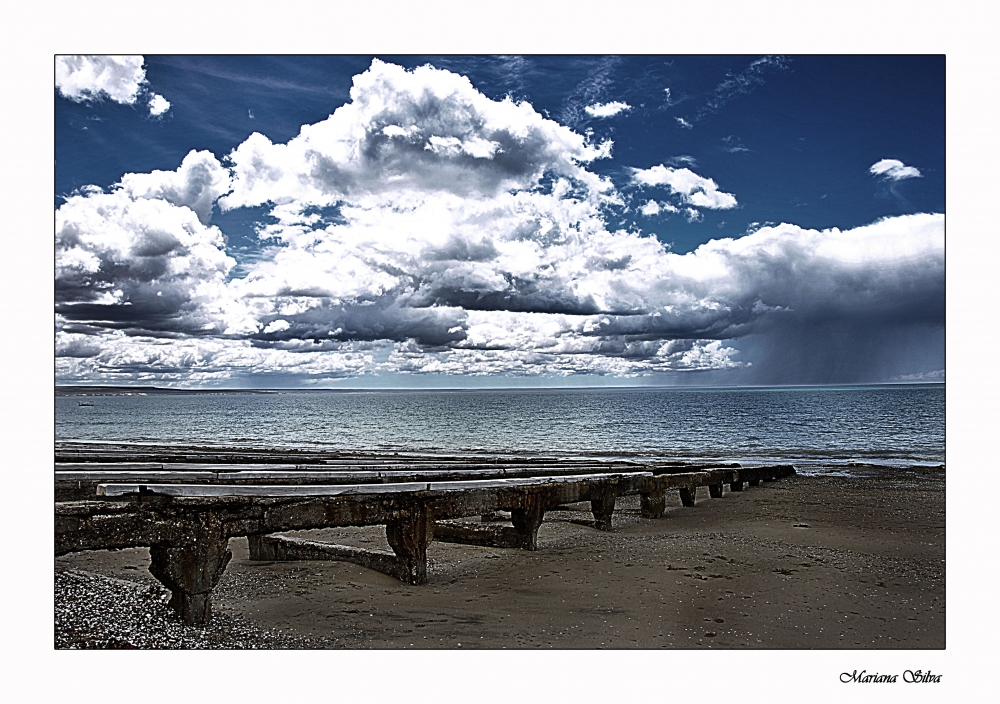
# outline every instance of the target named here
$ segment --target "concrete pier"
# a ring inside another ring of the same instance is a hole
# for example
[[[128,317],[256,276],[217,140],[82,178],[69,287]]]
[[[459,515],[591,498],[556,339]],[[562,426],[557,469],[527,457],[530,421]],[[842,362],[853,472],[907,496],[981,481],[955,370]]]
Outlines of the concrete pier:
[[[607,471],[619,466],[594,463],[551,463],[528,466],[459,466],[379,470],[359,477],[357,468],[344,472],[292,470],[215,468],[207,478],[203,467],[186,472],[131,466],[125,470],[73,468],[55,482],[67,496],[89,486],[89,499],[56,502],[55,555],[84,550],[150,547],[150,572],[172,592],[171,605],[187,624],[201,624],[211,619],[211,595],[231,557],[227,542],[231,537],[248,536],[251,560],[344,560],[389,574],[408,584],[421,585],[427,581],[427,547],[433,540],[537,551],[537,534],[546,512],[563,505],[589,501],[597,530],[612,531],[616,498],[639,495],[641,516],[652,519],[664,514],[667,491],[679,491],[683,506],[693,506],[697,487],[707,486],[711,498],[723,497],[723,486],[774,480],[795,473],[790,466],[748,468],[700,466],[694,472],[678,467],[629,467],[630,471]],[[392,553],[317,542],[275,534],[293,530],[383,524]],[[454,520],[471,516],[500,516],[509,513],[509,522],[465,523]],[[106,476],[143,481],[100,481]]]

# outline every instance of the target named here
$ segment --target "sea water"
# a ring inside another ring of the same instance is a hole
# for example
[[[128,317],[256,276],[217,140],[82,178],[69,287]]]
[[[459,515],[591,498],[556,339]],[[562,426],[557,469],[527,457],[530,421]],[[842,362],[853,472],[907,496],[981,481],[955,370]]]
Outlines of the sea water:
[[[387,453],[411,453],[701,460],[730,460],[748,463],[793,463],[800,472],[849,474],[858,467],[942,466],[945,460],[945,388],[941,384],[846,387],[708,389],[647,388],[426,391],[290,391],[259,393],[207,393],[56,397],[55,432],[56,441],[122,441],[143,443],[342,450]]]

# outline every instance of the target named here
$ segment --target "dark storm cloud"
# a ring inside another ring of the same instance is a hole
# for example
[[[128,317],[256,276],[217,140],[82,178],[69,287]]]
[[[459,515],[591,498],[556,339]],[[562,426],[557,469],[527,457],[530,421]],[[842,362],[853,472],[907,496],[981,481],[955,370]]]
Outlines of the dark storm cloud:
[[[197,332],[215,328],[205,304],[219,291],[230,268],[236,263],[223,250],[224,237],[217,228],[204,226],[192,208],[176,205],[157,197],[134,197],[127,188],[118,188],[109,193],[92,191],[69,198],[56,214],[56,313],[70,321],[98,323],[111,327],[128,327],[154,331]]]
[[[426,347],[443,347],[464,339],[465,312],[459,308],[416,308],[400,306],[389,298],[369,305],[337,305],[327,301],[302,313],[272,318],[287,322],[287,327],[280,325],[271,333],[265,324],[263,332],[253,335],[254,339],[274,341],[307,340],[320,342],[329,340],[340,341],[405,341],[411,339]]]

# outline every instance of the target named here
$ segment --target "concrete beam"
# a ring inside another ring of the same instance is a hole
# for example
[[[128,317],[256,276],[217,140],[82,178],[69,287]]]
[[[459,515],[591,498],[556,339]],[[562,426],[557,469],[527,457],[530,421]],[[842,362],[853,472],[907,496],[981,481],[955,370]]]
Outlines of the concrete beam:
[[[348,562],[395,577],[399,574],[398,560],[392,553],[308,540],[290,536],[273,535],[269,536],[248,536],[251,560],[264,561],[324,560]]]

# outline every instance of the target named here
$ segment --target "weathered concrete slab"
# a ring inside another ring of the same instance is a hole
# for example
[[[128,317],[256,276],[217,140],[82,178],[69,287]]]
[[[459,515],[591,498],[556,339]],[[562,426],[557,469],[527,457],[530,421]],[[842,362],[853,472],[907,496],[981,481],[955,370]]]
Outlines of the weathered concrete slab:
[[[261,561],[328,560],[348,562],[384,573],[395,577],[399,577],[399,562],[393,553],[315,541],[290,536],[272,535],[270,536],[248,536],[250,551],[250,559]]]
[[[397,516],[403,502],[427,502],[441,518],[481,515],[490,511],[524,509],[537,497],[547,506],[593,500],[599,491],[612,490],[620,495],[655,490],[662,481],[676,482],[678,477],[657,478],[644,473],[578,477],[577,481],[566,477],[483,482],[461,490],[446,486],[436,490],[428,490],[426,485],[407,485],[394,492],[391,485],[368,486],[361,489],[348,487],[322,487],[323,494],[317,495],[317,488],[299,487],[280,487],[291,495],[275,496],[273,491],[257,487],[238,487],[243,493],[259,492],[269,494],[234,496],[228,488],[218,496],[206,496],[206,487],[192,487],[192,492],[202,496],[169,496],[140,490],[140,485],[118,487],[116,491],[127,501],[100,500],[57,504],[57,549],[60,553],[78,550],[140,546],[180,539],[177,530],[190,522],[198,522],[199,513],[219,512],[226,515],[228,535],[265,534],[296,529],[385,523]],[[163,490],[184,492],[184,485],[164,485]],[[116,530],[115,525],[126,525],[123,530]],[[309,495],[295,495],[303,491],[310,491]]]
[[[738,463],[728,463],[724,462],[716,463],[692,463],[652,462],[647,467],[656,474],[667,473],[682,473],[694,471],[700,471],[716,469],[738,469],[742,466]]]
[[[620,471],[639,471],[645,469],[639,466],[593,465],[568,467],[552,465],[537,467],[480,467],[456,466],[450,469],[360,470],[342,470],[332,471],[303,468],[290,470],[255,469],[243,470],[244,465],[196,465],[220,471],[195,471],[181,472],[171,471],[171,464],[161,465],[169,469],[119,470],[112,464],[102,464],[88,470],[62,470],[58,464],[55,476],[55,501],[85,500],[95,495],[98,483],[134,483],[138,484],[185,483],[308,484],[398,483],[416,481],[452,481],[480,479],[570,475],[581,473],[601,474],[613,469]]]
[[[215,472],[196,471],[186,472],[181,472],[170,470],[146,470],[142,471],[128,470],[119,471],[55,471],[55,482],[134,482],[138,481],[151,482],[202,482],[215,481],[228,476]]]
[[[634,465],[655,466],[657,471],[692,471],[714,467],[737,467],[736,463],[724,461],[696,461],[638,457],[611,460],[599,457],[542,456],[538,457],[482,455],[456,455],[425,453],[396,453],[389,455],[355,451],[290,448],[247,448],[136,444],[128,443],[97,443],[56,441],[56,461],[87,464],[103,462],[119,463],[126,462],[139,463],[188,464],[196,468],[199,464],[220,465],[224,464],[275,466],[354,468],[446,468],[454,466],[503,467],[540,467],[544,465],[575,466],[600,464],[606,467]]]
[[[80,465],[73,469],[67,470],[58,465],[55,476],[57,481],[119,480],[126,481],[151,478],[178,479],[190,478],[223,480],[229,482],[274,481],[278,483],[301,482],[347,483],[392,480],[417,481],[421,479],[457,480],[463,479],[549,476],[580,474],[602,474],[614,470],[620,472],[651,470],[642,466],[618,466],[592,465],[568,467],[555,466],[533,467],[485,468],[470,466],[445,469],[349,470],[325,471],[305,468],[285,469],[245,469],[245,465],[197,465],[198,469],[177,470],[173,465],[157,465],[166,468],[120,469],[113,465],[103,465],[87,469],[79,469]]]
[[[118,497],[133,495],[155,495],[169,497],[211,498],[224,497],[295,498],[347,496],[362,494],[385,495],[426,491],[430,490],[430,483],[413,483],[404,484],[338,485],[247,485],[225,484],[182,484],[102,483],[97,486],[97,496]]]
[[[744,481],[748,482],[750,486],[758,486],[761,481],[771,481],[794,475],[796,471],[792,465],[768,465],[770,466],[744,467],[738,470],[738,481]]]
[[[388,495],[400,493],[427,492],[456,492],[511,487],[529,487],[550,484],[570,484],[588,480],[598,481],[603,479],[653,477],[650,472],[632,472],[542,477],[478,480],[447,482],[413,482],[386,484],[306,485],[252,485],[228,484],[170,484],[102,483],[97,486],[97,496],[117,497],[129,495],[151,494],[179,497],[234,497],[241,496],[270,498],[369,495]]]
[[[126,462],[104,463],[76,462],[55,463],[55,468],[57,472],[74,472],[103,471],[128,471],[143,472],[164,471],[164,466],[162,462]]]
[[[521,548],[530,549],[531,540],[525,541],[523,535],[510,525],[498,525],[494,523],[482,523],[478,524],[455,521],[436,521],[434,540],[445,542],[475,545],[485,547],[508,548]]]

